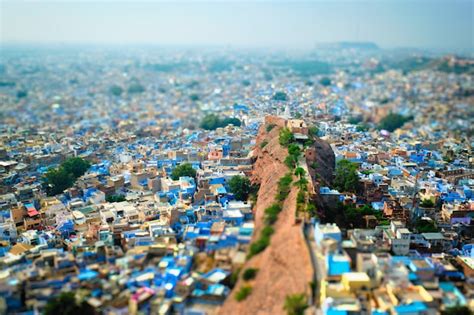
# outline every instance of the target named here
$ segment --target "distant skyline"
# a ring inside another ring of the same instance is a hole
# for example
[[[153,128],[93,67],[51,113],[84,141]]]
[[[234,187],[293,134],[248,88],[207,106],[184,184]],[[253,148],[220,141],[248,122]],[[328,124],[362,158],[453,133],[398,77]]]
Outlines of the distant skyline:
[[[254,1],[236,2],[223,0],[210,2],[192,1],[144,1],[140,2],[120,1],[24,1],[0,0],[1,43],[63,43],[184,45],[190,46],[223,45],[237,47],[259,47],[299,49],[311,49],[318,43],[344,41],[372,41],[385,48],[404,47],[423,48],[474,53],[474,0],[424,0],[310,1],[300,2],[268,1]]]

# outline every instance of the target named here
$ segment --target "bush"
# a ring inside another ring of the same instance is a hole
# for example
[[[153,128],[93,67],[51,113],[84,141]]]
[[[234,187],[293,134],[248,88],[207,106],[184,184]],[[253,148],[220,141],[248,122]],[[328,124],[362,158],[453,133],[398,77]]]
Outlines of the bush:
[[[313,217],[317,217],[317,209],[315,205],[310,203],[308,203],[306,207],[306,212],[307,212]]]
[[[297,204],[303,204],[305,201],[305,192],[302,190],[300,190],[297,195]]]
[[[284,307],[284,308],[287,312],[288,315],[303,315],[306,308],[308,308],[306,297],[304,294],[293,294],[295,295],[290,295],[285,298]]]
[[[282,128],[279,133],[279,141],[280,145],[285,146],[285,147],[294,142],[294,136],[288,128]]]
[[[235,298],[238,302],[245,300],[252,292],[252,287],[250,286],[244,286],[240,288],[240,290],[236,293]]]
[[[284,201],[290,192],[291,188],[291,184],[293,180],[292,175],[288,174],[284,176],[279,180],[278,185],[277,200],[281,202]]]
[[[269,132],[277,125],[273,124],[268,124],[266,127],[266,132]]]
[[[238,268],[232,272],[225,280],[224,278],[223,284],[227,286],[232,289],[233,287],[234,289],[236,282],[237,284],[238,278],[241,270],[242,269]]]
[[[247,281],[248,281],[255,278],[257,274],[258,270],[259,269],[253,268],[247,268],[243,273],[242,278]]]
[[[297,161],[292,155],[289,155],[285,158],[284,163],[289,169],[294,169],[296,167]]]
[[[250,249],[249,251],[248,258],[250,258],[258,254],[266,249],[270,242],[270,237],[265,237],[261,236],[259,239],[250,245]]]
[[[294,175],[300,178],[305,176],[306,172],[302,167],[297,167],[295,170]]]
[[[268,143],[268,141],[267,140],[263,140],[261,144],[260,143],[260,148],[264,148]]]
[[[173,180],[177,180],[181,177],[185,177],[186,176],[194,178],[196,177],[196,171],[192,166],[192,165],[188,163],[184,163],[182,164],[177,166],[172,172],[171,177]]]
[[[271,226],[266,226],[262,229],[261,234],[261,236],[264,237],[269,238],[274,232],[274,228]]]
[[[281,211],[282,209],[280,205],[278,204],[274,204],[269,207],[265,209],[264,214],[265,212],[265,217],[264,219],[266,224],[270,225],[274,224],[277,220],[278,219],[278,215]]]

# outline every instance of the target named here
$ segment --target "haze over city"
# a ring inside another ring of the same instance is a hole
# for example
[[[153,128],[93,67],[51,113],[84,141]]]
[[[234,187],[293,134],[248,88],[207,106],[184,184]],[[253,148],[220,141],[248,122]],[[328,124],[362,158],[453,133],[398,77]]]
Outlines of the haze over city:
[[[237,47],[257,47],[311,49],[317,43],[344,41],[370,41],[386,48],[401,47],[424,48],[473,52],[473,2],[468,0],[426,0],[401,1],[397,0],[299,1],[295,2],[279,1],[209,1],[179,1],[175,2],[153,1],[126,2],[122,1],[18,1],[4,0],[1,4],[1,39],[3,43],[12,42],[59,43],[133,44],[186,45],[227,45]]]

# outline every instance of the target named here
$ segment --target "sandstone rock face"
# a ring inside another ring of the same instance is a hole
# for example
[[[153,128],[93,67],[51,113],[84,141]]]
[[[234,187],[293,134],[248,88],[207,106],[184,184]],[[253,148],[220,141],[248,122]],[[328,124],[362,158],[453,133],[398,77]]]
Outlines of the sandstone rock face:
[[[285,314],[283,307],[286,296],[299,293],[311,294],[310,284],[313,276],[313,270],[308,249],[306,245],[301,223],[295,223],[296,196],[299,190],[293,186],[291,192],[283,204],[283,210],[274,226],[275,232],[271,238],[270,245],[261,253],[255,256],[247,262],[242,270],[249,268],[258,268],[259,270],[255,279],[246,283],[240,278],[233,291],[219,311],[220,314]],[[263,220],[264,210],[274,202],[277,189],[278,180],[289,171],[283,162],[287,155],[287,149],[278,144],[279,130],[285,126],[285,119],[271,116],[266,118],[266,123],[260,127],[254,152],[255,163],[251,179],[254,183],[260,183],[257,202],[255,208],[255,227],[254,239],[258,238],[261,230],[264,226]],[[235,295],[243,285],[251,285],[253,289],[251,294],[243,301],[239,302],[235,301]],[[315,154],[317,161],[324,159],[324,154],[320,158],[317,150]],[[334,156],[328,144],[324,143],[320,146],[328,145],[324,149],[329,148],[333,160]],[[269,124],[275,125],[269,132],[266,131]],[[267,143],[263,148],[261,143]],[[320,167],[324,167],[323,162]]]

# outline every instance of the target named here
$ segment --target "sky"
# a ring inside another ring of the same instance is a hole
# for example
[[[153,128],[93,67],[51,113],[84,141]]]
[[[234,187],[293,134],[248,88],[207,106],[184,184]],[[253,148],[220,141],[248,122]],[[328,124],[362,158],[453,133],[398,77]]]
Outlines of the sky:
[[[108,1],[82,1],[0,0],[1,43],[74,43],[119,44],[196,45],[222,45],[240,47],[285,47],[311,49],[318,43],[345,41],[372,41],[385,48],[401,47],[438,49],[474,52],[474,0],[358,0],[294,1],[230,1],[220,0],[208,2],[196,1]]]

